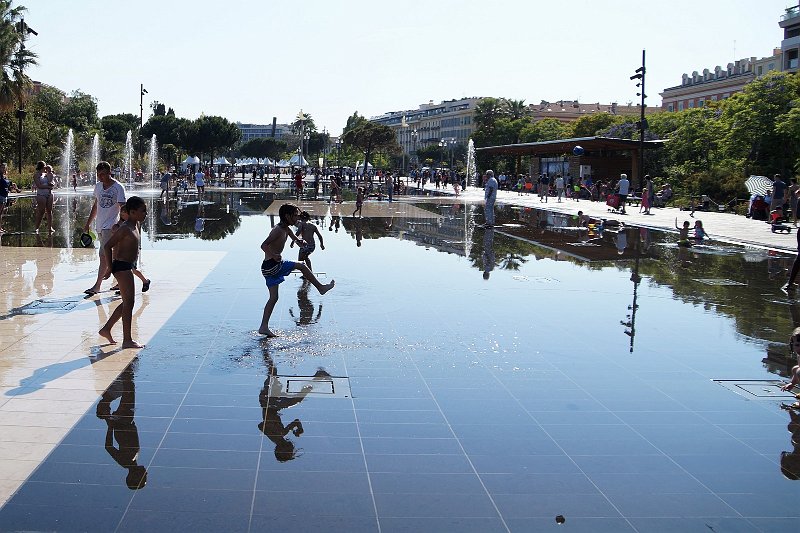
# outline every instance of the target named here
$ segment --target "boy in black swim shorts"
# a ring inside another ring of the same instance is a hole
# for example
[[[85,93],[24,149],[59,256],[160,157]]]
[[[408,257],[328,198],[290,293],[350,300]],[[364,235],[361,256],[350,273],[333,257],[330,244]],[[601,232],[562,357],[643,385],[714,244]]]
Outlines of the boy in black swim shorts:
[[[282,205],[279,210],[280,222],[272,230],[269,235],[262,243],[261,248],[264,252],[265,258],[261,266],[261,271],[269,291],[269,298],[264,308],[262,319],[258,332],[269,337],[277,336],[269,328],[269,321],[273,310],[278,298],[278,285],[284,281],[286,275],[297,269],[316,287],[320,294],[324,294],[333,288],[336,283],[332,280],[329,284],[322,285],[305,264],[291,261],[283,261],[281,255],[287,238],[291,238],[293,242],[302,248],[305,242],[295,236],[289,227],[295,224],[299,216],[299,209],[295,204],[288,203]]]
[[[143,221],[147,213],[147,209],[143,200],[135,195],[127,200],[125,207],[129,214],[128,218],[111,236],[102,248],[106,265],[111,265],[111,270],[118,285],[123,302],[118,306],[98,333],[102,337],[108,340],[110,344],[116,344],[111,332],[112,328],[121,317],[123,325],[123,341],[122,348],[142,348],[143,346],[134,341],[131,334],[132,312],[135,300],[133,273],[138,256],[140,240],[139,223]],[[112,261],[112,250],[116,259]]]

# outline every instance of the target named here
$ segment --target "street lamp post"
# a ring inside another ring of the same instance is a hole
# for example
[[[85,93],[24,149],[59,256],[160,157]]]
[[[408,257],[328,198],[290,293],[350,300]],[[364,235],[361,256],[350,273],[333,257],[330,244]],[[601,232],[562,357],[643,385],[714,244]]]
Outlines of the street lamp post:
[[[343,142],[341,138],[339,136],[335,142],[337,149],[337,162],[339,169],[339,175],[341,176],[342,171],[341,160],[341,150]]]
[[[639,132],[640,130],[639,149],[639,167],[637,175],[637,180],[640,188],[643,183],[644,161],[644,146],[645,134],[647,127],[647,122],[645,118],[645,100],[647,96],[645,93],[645,76],[646,72],[645,63],[645,50],[642,50],[642,63],[641,67],[637,68],[634,75],[630,76],[630,80],[638,79],[637,87],[640,87],[640,91],[636,95],[641,97]]]
[[[411,132],[412,144],[413,144],[412,153],[413,154],[412,163],[415,167],[418,166],[418,162],[417,155],[416,146],[418,135],[417,129],[413,129]]]
[[[18,120],[18,171],[21,176],[22,170],[23,122],[26,115],[24,107],[24,102],[22,92],[22,85],[18,85],[18,91],[19,107],[16,113]],[[20,70],[20,84],[24,78],[23,72],[24,68],[25,53],[25,39],[28,34],[38,35],[38,33],[25,23],[24,18],[21,18],[17,25],[17,31],[20,35],[20,47],[18,52],[20,60],[19,62]]]
[[[138,134],[139,140],[139,152],[140,158],[143,157],[143,150],[141,130],[143,126],[143,96],[149,92],[143,87],[143,84],[140,84],[140,129]]]
[[[446,150],[448,143],[446,139],[442,138],[439,143],[440,151],[440,159],[441,167],[443,168],[445,162],[445,158]]]

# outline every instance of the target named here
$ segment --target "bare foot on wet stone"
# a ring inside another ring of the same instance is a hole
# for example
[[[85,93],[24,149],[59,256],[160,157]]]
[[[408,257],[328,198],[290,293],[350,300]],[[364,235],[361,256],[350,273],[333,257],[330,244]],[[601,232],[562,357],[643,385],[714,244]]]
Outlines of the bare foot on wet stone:
[[[104,328],[99,331],[98,334],[102,337],[109,341],[109,344],[116,344],[116,342],[113,338],[110,330]]]
[[[120,346],[124,349],[128,349],[132,348],[135,349],[144,348],[145,346],[144,344],[140,344],[133,340],[127,340],[129,341],[124,341],[122,345]]]

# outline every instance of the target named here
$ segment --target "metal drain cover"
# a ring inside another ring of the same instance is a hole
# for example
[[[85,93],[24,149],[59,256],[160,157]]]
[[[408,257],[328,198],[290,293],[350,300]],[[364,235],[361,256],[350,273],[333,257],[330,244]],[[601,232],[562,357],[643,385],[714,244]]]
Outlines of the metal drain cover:
[[[326,374],[322,375],[308,376],[286,376],[276,375],[271,377],[269,388],[269,397],[279,397],[294,398],[307,396],[337,398],[350,398],[352,394],[348,377],[336,377]]]
[[[38,310],[68,310],[74,308],[80,302],[76,300],[39,299],[41,300],[36,300],[24,307],[25,309]]]
[[[714,379],[714,381],[729,390],[751,400],[794,400],[795,397],[793,393],[781,390],[781,386],[786,382],[778,380],[730,380]]]
[[[694,281],[708,285],[713,286],[747,286],[747,284],[728,279],[716,279],[712,278],[708,279],[704,278],[694,279]]]

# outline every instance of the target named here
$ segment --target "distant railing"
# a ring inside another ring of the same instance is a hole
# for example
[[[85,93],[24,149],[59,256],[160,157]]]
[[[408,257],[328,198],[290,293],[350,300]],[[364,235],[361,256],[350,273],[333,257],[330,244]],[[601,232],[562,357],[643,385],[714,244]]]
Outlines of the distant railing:
[[[800,16],[800,6],[796,6],[791,8],[787,8],[785,14],[781,16],[781,21],[784,21]]]

